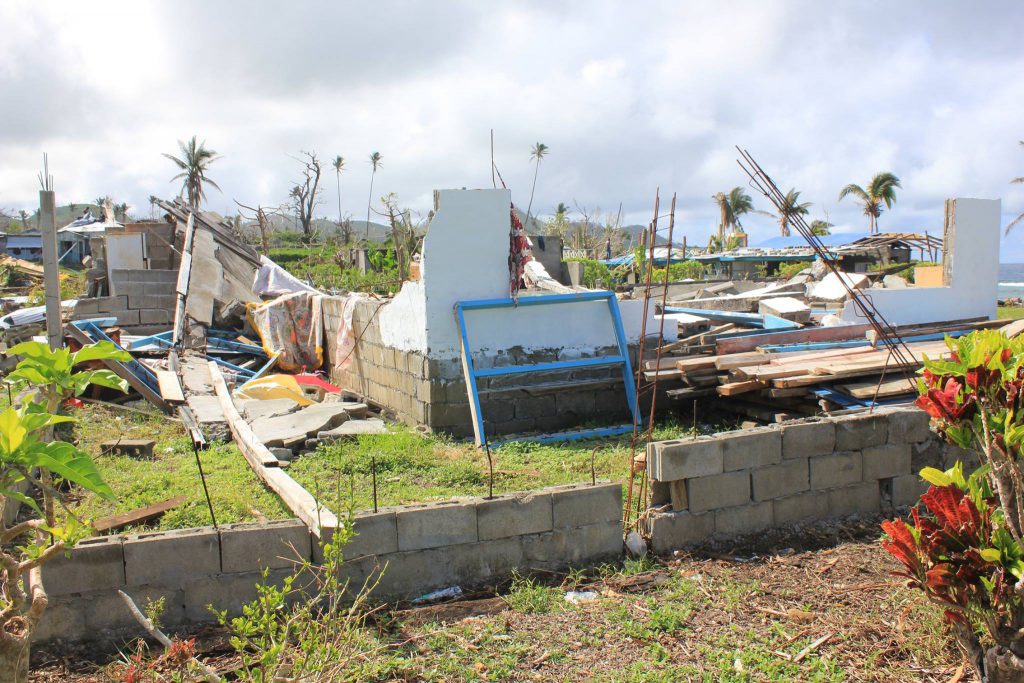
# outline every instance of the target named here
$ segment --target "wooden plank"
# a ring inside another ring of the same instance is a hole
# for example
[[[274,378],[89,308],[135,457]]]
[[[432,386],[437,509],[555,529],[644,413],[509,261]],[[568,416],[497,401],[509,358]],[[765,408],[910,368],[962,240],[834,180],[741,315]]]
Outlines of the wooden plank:
[[[877,394],[878,398],[890,398],[916,392],[916,388],[901,375],[884,381],[880,385],[877,379],[868,380],[837,385],[837,388],[855,398],[862,399],[872,399]]]
[[[748,352],[765,345],[829,341],[840,341],[863,338],[866,332],[872,328],[867,323],[850,325],[830,327],[812,327],[786,331],[774,332],[722,339],[716,342],[717,352],[721,354]]]
[[[171,413],[173,409],[161,396],[154,391],[121,362],[108,360],[103,361],[105,366],[127,382],[130,386],[145,398],[166,413]],[[68,324],[65,329],[74,339],[85,346],[94,343],[90,336],[72,324]]]
[[[727,370],[749,365],[769,362],[772,356],[763,352],[752,352],[748,353],[720,355],[716,358],[715,366],[720,370]]]
[[[184,240],[176,287],[176,301],[172,340],[176,346],[184,333],[185,310],[191,271],[192,250],[195,228],[193,213],[189,212],[185,229]]]
[[[151,521],[161,516],[170,510],[183,504],[187,501],[186,496],[177,496],[172,498],[126,512],[97,519],[92,526],[97,533],[101,533],[120,529],[127,526],[141,524]]]
[[[319,503],[311,494],[279,467],[279,462],[255,436],[248,424],[243,420],[235,407],[223,377],[216,363],[211,361],[209,367],[212,381],[227,423],[243,456],[253,470],[281,499],[289,508],[318,538],[322,538],[322,529],[339,527],[339,521],[335,514]]]
[[[1001,330],[1006,336],[1012,338],[1020,335],[1024,330],[1024,319],[1018,319],[1002,327]]]
[[[169,370],[156,370],[156,374],[162,398],[170,403],[185,403],[185,397],[177,373]]]
[[[702,356],[700,357],[692,358],[674,359],[674,367],[680,371],[686,373],[707,369],[712,369],[716,368],[717,357],[713,356]]]
[[[758,390],[768,386],[766,382],[755,380],[748,380],[746,381],[736,382],[720,385],[717,390],[719,395],[724,396],[731,396]]]

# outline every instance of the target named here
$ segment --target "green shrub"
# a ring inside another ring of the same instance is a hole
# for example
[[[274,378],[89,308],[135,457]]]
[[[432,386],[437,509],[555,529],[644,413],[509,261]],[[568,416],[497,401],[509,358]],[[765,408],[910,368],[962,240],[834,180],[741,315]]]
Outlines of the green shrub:
[[[589,288],[611,288],[618,281],[606,264],[596,260],[588,259],[572,258],[567,261],[584,262],[583,285]]]
[[[780,264],[778,274],[780,278],[788,279],[793,277],[803,270],[811,267],[812,263],[808,261],[798,261],[796,262],[786,263]]]
[[[708,270],[708,266],[698,261],[692,260],[683,261],[669,264],[669,280],[673,282],[688,279],[701,279],[705,277]],[[660,282],[664,281],[665,275],[665,268],[655,268],[652,274],[652,281],[656,282]]]

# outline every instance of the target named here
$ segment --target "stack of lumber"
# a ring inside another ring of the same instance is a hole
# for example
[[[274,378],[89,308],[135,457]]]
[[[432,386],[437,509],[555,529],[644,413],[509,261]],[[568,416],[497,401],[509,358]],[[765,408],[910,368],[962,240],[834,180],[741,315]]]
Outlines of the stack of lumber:
[[[649,362],[645,365],[645,377],[649,382],[655,376],[671,398],[722,397],[731,401],[718,401],[716,406],[729,409],[727,404],[733,403],[734,412],[772,421],[830,410],[859,407],[877,403],[906,402],[916,397],[916,382],[911,378],[921,367],[924,356],[934,359],[950,355],[943,336],[964,334],[976,329],[1001,327],[1010,337],[1024,332],[1024,321],[958,321],[950,323],[899,328],[912,357],[901,364],[885,344],[879,344],[872,330],[866,325],[852,325],[847,328],[813,328],[720,339],[716,344],[716,352],[679,357],[665,356],[657,363]]]

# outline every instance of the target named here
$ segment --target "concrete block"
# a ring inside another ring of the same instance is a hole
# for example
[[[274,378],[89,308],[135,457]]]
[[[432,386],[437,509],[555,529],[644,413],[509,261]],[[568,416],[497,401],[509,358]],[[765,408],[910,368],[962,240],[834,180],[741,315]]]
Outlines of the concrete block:
[[[471,543],[477,541],[477,515],[475,505],[467,503],[444,503],[430,506],[401,508],[396,513],[398,547],[400,551],[405,551],[440,547],[464,543]]]
[[[171,322],[172,312],[167,310],[158,309],[152,310],[140,310],[139,313],[140,324],[144,325],[151,324],[168,324]]]
[[[715,535],[725,537],[734,536],[756,532],[771,527],[774,522],[772,500],[749,505],[717,509],[714,513],[715,519]]]
[[[782,456],[782,442],[781,431],[777,429],[765,429],[760,430],[719,436],[722,444],[723,454],[723,468],[725,472],[766,466],[781,462]]]
[[[123,326],[140,325],[140,314],[138,310],[119,310],[117,311],[112,311],[105,315],[116,317],[119,326]]]
[[[714,475],[724,471],[724,454],[721,440],[709,437],[699,437],[694,439],[676,440],[651,443],[648,448],[648,469],[651,479],[659,481],[669,481]]]
[[[856,415],[840,418],[835,421],[836,435],[836,442],[835,447],[837,451],[852,451],[886,443],[888,434],[888,417],[884,414],[871,414],[869,415]]]
[[[750,474],[746,471],[738,471],[687,480],[687,494],[690,512],[698,513],[713,509],[741,505],[750,501]]]
[[[295,563],[311,559],[312,554],[310,534],[305,524],[297,520],[286,520],[262,524],[234,524],[221,528],[221,553],[222,571],[226,573],[257,572],[264,568],[279,569],[294,567]]]
[[[684,511],[665,513],[654,513],[649,520],[652,549],[656,554],[666,554],[678,549],[704,542],[714,534],[715,528],[715,513],[694,514]]]
[[[141,628],[130,613],[122,599],[116,592],[101,591],[83,596],[79,608],[85,612],[85,625],[91,639],[98,639],[116,632],[129,632],[140,636],[144,634]],[[124,590],[141,610],[145,610],[146,604],[163,598],[165,608],[162,620],[166,626],[171,627],[184,623],[184,613],[185,597],[177,586],[151,585],[128,586]],[[188,576],[183,574],[182,581],[187,580]]]
[[[863,458],[863,478],[864,482],[910,474],[911,474],[911,445],[907,443],[892,443],[883,445],[865,448],[862,452]]]
[[[90,301],[100,313],[108,313],[112,311],[124,310],[128,308],[128,298],[125,294],[118,296],[97,297],[92,299],[87,299],[84,301]]]
[[[41,566],[43,582],[51,598],[72,593],[80,593],[105,590],[115,590],[126,585],[123,545],[123,536],[108,537],[82,540],[70,552],[70,557],[60,554]]]
[[[219,533],[213,528],[202,528],[141,534],[126,537],[124,544],[125,570],[128,586],[151,585],[178,586],[188,577],[217,574],[221,571]]]
[[[617,522],[606,522],[569,529],[557,529],[549,533],[526,536],[521,538],[524,555],[523,559],[525,566],[553,570],[575,567],[592,566],[598,563],[620,559],[623,551],[623,537],[621,524]]]
[[[894,477],[891,483],[891,488],[892,504],[896,506],[908,506],[916,504],[918,500],[929,488],[929,484],[918,475],[913,474]]]
[[[829,515],[833,517],[840,517],[856,513],[875,513],[881,510],[879,483],[871,482],[831,489],[827,492],[829,509]]]
[[[823,520],[829,516],[828,494],[824,492],[814,491],[773,499],[774,519],[776,525],[783,525],[806,520]]]
[[[164,310],[173,309],[176,304],[176,298],[173,293],[169,293],[162,295],[151,295],[128,293],[128,309],[160,309]]]
[[[835,426],[832,421],[819,421],[784,425],[781,429],[782,439],[782,459],[793,458],[805,458],[834,452],[836,436]]]
[[[809,486],[809,470],[808,459],[789,459],[779,464],[757,469],[751,471],[751,480],[752,496],[755,501],[763,501],[786,496],[808,490]]]
[[[622,483],[599,483],[595,486],[580,485],[550,488],[552,500],[552,520],[554,529],[569,529],[607,522],[622,522]]]
[[[809,459],[810,469],[810,485],[812,489],[821,490],[856,483],[862,481],[863,469],[862,456],[860,452],[837,452],[832,454],[813,457]]]
[[[678,511],[688,510],[689,506],[688,498],[686,488],[686,480],[678,480],[662,484],[668,486],[669,500],[673,510]],[[652,493],[653,491],[653,485],[659,482],[652,482]],[[652,505],[656,504],[652,499]]]
[[[86,627],[85,612],[83,605],[84,599],[78,596],[71,598],[56,598],[53,594],[48,584],[47,591],[52,595],[43,618],[32,631],[32,644],[44,643],[57,640],[72,641],[87,640],[90,634]]]
[[[184,583],[181,591],[184,597],[183,623],[192,624],[212,623],[217,620],[213,610],[225,610],[234,615],[240,614],[244,606],[254,601],[258,596],[258,588],[263,582],[281,588],[286,577],[294,573],[293,568],[270,570],[265,580],[261,571],[221,575],[213,577],[204,577]]]
[[[553,529],[553,509],[551,493],[527,494],[509,494],[490,500],[484,500],[477,503],[478,538],[482,541],[545,532]]]
[[[923,442],[934,436],[929,427],[930,417],[923,410],[916,408],[895,409],[887,413],[888,421],[888,443],[914,443]]]
[[[944,459],[946,451],[945,444],[934,434],[931,438],[911,445],[911,471],[916,474],[926,467],[932,467],[943,470],[946,469]]]

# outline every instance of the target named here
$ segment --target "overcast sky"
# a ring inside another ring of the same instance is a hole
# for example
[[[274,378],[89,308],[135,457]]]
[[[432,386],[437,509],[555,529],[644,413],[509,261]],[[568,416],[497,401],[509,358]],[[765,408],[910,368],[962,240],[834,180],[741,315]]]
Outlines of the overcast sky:
[[[173,165],[161,156],[195,133],[222,156],[209,171],[224,191],[210,190],[209,209],[233,214],[234,202],[276,204],[284,201],[299,169],[290,155],[313,149],[326,161],[340,153],[348,161],[341,188],[342,211],[365,217],[372,151],[384,155],[373,195],[395,191],[405,205],[426,212],[434,188],[490,187],[489,130],[495,129],[497,164],[519,206],[526,208],[532,177],[529,150],[539,140],[551,149],[539,172],[534,213],[551,214],[559,201],[615,212],[621,201],[628,223],[647,223],[656,187],[679,194],[678,226],[692,243],[704,242],[717,220],[712,194],[744,183],[733,145],[746,146],[782,186],[800,189],[815,218],[826,216],[843,231],[866,231],[866,220],[852,201],[836,202],[840,187],[888,169],[903,179],[897,205],[879,220],[883,230],[942,232],[942,200],[950,196],[1003,198],[1004,224],[1024,211],[1024,186],[1008,182],[1024,173],[1024,51],[1021,41],[1024,5],[1020,0],[981,2],[642,2],[456,2],[276,3],[255,1],[81,2],[6,1],[0,8],[5,37],[0,43],[0,209],[35,209],[42,152],[48,152],[60,204],[108,194],[149,216],[148,197],[176,195]],[[1003,244],[1003,261],[1024,261],[1024,225]],[[754,242],[778,233],[772,218],[753,217],[745,221]],[[334,170],[327,175],[320,215],[337,216]]]

